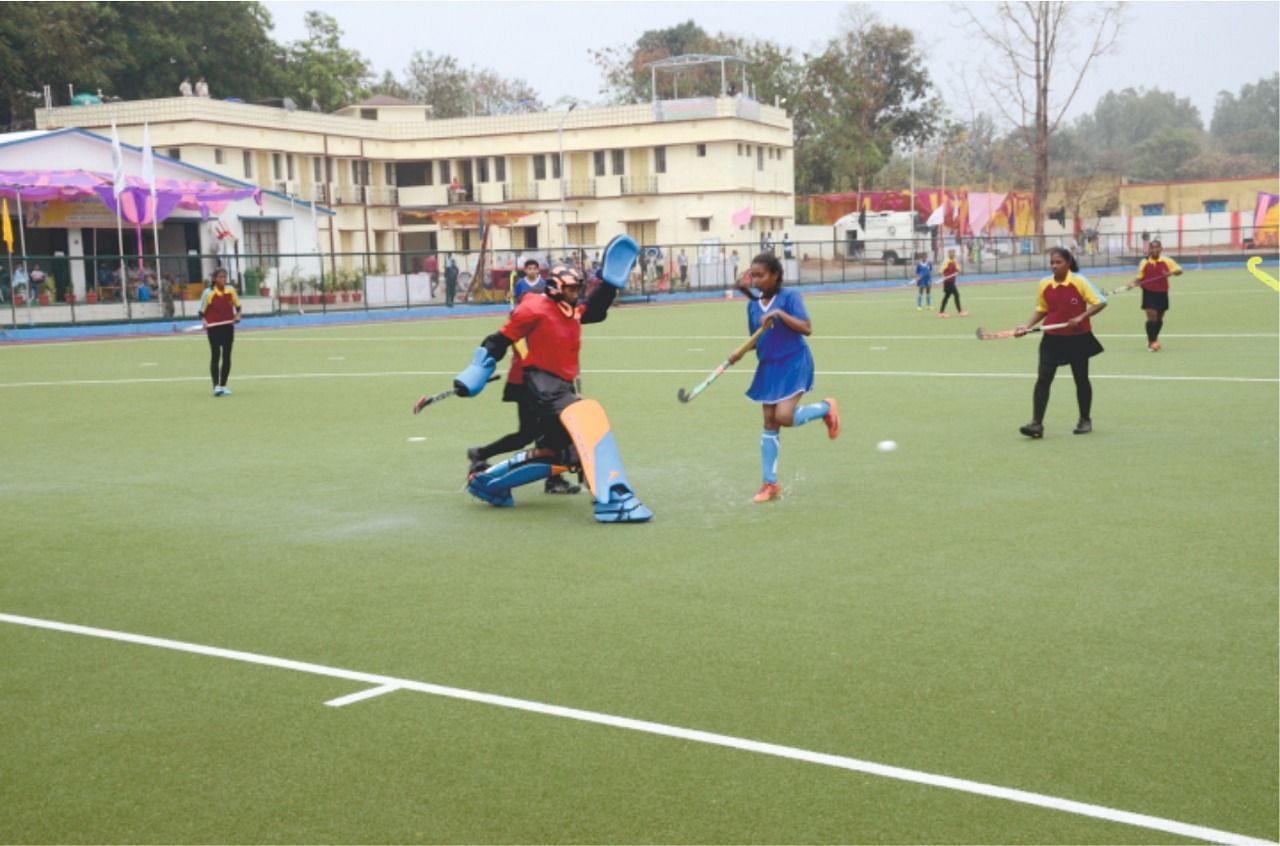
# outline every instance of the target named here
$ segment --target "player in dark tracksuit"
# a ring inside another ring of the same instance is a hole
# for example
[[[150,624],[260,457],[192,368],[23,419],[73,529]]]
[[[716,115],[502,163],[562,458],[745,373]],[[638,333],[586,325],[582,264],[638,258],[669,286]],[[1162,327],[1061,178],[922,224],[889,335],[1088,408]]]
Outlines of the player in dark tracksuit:
[[[227,285],[227,272],[223,269],[216,269],[213,274],[211,287],[204,290],[198,311],[199,316],[206,331],[211,350],[210,373],[213,385],[213,397],[227,396],[232,393],[226,386],[231,368],[231,356],[234,339],[234,325],[240,321],[241,305],[235,290]]]

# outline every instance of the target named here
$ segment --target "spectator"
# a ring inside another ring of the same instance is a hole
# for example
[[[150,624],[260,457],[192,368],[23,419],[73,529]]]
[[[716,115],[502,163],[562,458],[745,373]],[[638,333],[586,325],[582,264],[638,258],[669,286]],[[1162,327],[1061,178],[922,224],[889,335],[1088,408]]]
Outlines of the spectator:
[[[195,96],[199,97],[208,98],[210,97],[209,87],[204,77],[200,76],[195,85]]]
[[[794,259],[794,253],[793,244],[789,237],[789,234],[784,232],[782,243],[785,259]]]
[[[677,258],[677,262],[679,270],[680,283],[683,288],[688,286],[687,276],[688,270],[688,260],[684,250],[682,249]]]
[[[189,77],[184,77],[179,86],[180,95],[184,97],[189,97],[193,96],[193,88]]]
[[[430,297],[434,299],[438,286],[438,279],[439,269],[437,256],[434,253],[428,254],[424,262],[424,271],[428,276]]]
[[[459,273],[459,269],[453,255],[449,255],[444,272],[445,279],[446,299],[446,307],[453,307],[456,292]]]

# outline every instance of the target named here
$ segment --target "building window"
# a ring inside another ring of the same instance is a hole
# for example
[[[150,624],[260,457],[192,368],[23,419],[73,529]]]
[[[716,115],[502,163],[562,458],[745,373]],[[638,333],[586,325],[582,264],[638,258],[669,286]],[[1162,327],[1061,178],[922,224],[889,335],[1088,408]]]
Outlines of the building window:
[[[594,163],[594,176],[605,176],[605,156],[604,151],[595,151],[593,155]]]
[[[224,164],[224,150],[220,148],[215,148],[214,153],[214,159],[216,164]]]
[[[743,146],[740,142],[737,145],[737,155],[742,157],[743,153]]]
[[[323,159],[320,157],[312,157],[312,182],[318,184],[324,182],[323,165]]]
[[[505,165],[505,157],[499,156],[494,158],[494,162],[495,180],[499,182],[505,182],[506,178]]]
[[[274,266],[279,249],[278,244],[278,225],[276,221],[268,221],[245,218],[242,222],[246,260],[252,265],[268,267]]]
[[[666,150],[665,146],[654,147],[654,167],[655,173],[661,174],[666,173]]]
[[[1164,214],[1164,205],[1160,203],[1158,204],[1142,204],[1141,207],[1143,216],[1159,216]]]
[[[623,150],[611,150],[612,168],[613,175],[621,175],[625,173],[625,156]]]
[[[293,154],[286,155],[287,179],[291,181],[295,179],[295,160]]]
[[[450,162],[447,160],[440,160],[439,165],[440,184],[445,185],[449,184],[451,180],[451,173]]]
[[[539,154],[533,157],[534,173],[535,180],[543,180],[547,178],[546,173],[546,164],[544,155]]]
[[[386,163],[384,166],[384,181],[387,186],[396,186],[396,173],[394,165],[390,163]]]
[[[180,148],[168,148],[167,152],[167,156],[172,159],[177,160],[181,160],[181,152]]]
[[[368,120],[377,120],[377,109],[360,109],[360,118]]]
[[[489,182],[489,160],[486,156],[476,159],[477,167],[477,182]]]
[[[434,171],[435,169],[434,162],[430,161],[423,162],[423,185],[434,185]]]
[[[272,178],[276,180],[280,180],[284,178],[282,175],[282,158],[280,153],[273,153],[271,157],[272,165]]]
[[[1224,213],[1227,209],[1227,200],[1207,200],[1203,202],[1204,211],[1209,214],[1218,213]]]
[[[758,145],[757,150],[757,167],[760,172],[764,169],[764,148]]]
[[[550,156],[552,164],[552,173],[554,179],[561,179],[561,159],[559,155]]]
[[[697,157],[706,157],[707,153],[707,149],[706,144],[696,144],[696,153]]]
[[[704,232],[710,231],[710,217],[698,218],[698,223],[699,231]]]

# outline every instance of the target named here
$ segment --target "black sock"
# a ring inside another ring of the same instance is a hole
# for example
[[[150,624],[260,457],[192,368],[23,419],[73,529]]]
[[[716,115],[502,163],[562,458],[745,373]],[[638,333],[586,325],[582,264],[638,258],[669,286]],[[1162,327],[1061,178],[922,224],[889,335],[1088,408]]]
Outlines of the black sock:
[[[1162,319],[1153,323],[1154,333],[1152,337],[1153,341],[1158,339],[1161,330],[1163,326],[1163,321]]]
[[[1148,340],[1150,344],[1155,341],[1158,333],[1158,324],[1154,321],[1147,321],[1145,325]]]

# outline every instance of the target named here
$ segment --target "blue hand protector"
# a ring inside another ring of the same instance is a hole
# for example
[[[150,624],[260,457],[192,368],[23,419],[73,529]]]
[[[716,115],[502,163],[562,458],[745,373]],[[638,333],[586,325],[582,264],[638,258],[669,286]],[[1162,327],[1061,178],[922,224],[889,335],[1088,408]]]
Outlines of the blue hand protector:
[[[603,281],[619,289],[624,289],[632,268],[638,259],[640,247],[632,238],[626,235],[614,236],[604,250],[600,276]]]
[[[496,367],[496,361],[484,347],[478,347],[473,354],[472,363],[456,376],[453,383],[458,396],[465,397],[473,397],[478,395],[484,388]]]

